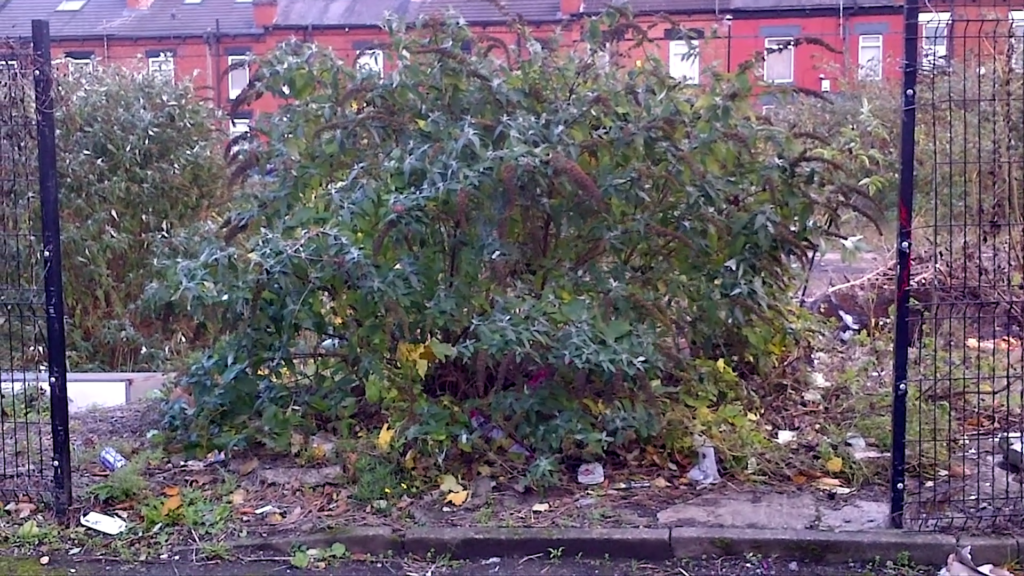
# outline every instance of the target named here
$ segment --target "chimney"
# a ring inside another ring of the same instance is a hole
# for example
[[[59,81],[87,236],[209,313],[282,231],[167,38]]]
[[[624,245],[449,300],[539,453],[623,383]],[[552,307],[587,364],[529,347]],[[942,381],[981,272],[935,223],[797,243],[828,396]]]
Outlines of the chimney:
[[[253,0],[253,16],[255,25],[260,28],[268,28],[275,24],[277,16],[277,0]]]
[[[580,13],[583,6],[583,0],[560,0],[560,16],[564,18],[570,17]]]
[[[153,2],[153,0],[127,0],[127,8],[131,10],[148,10],[150,6]]]

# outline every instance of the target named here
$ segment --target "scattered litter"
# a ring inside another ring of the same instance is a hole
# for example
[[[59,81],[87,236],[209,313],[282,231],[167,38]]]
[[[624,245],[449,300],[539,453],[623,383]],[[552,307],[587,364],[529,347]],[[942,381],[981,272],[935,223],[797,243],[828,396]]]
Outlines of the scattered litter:
[[[659,476],[654,479],[651,484],[654,488],[662,489],[667,488],[671,486],[670,482],[663,478]]]
[[[775,441],[779,444],[784,445],[791,442],[797,438],[797,432],[788,430],[779,430],[777,433],[777,437]]]
[[[551,507],[549,503],[537,503],[532,506],[531,510],[534,512],[545,512],[549,511]]]
[[[109,446],[104,448],[99,455],[99,462],[108,470],[112,472],[123,467],[128,465],[128,461],[115,449]]]
[[[592,498],[588,497],[589,498],[584,498],[577,501],[576,504],[577,507],[582,508],[590,506],[596,504],[597,500],[596,498]]]
[[[84,526],[115,537],[127,528],[127,523],[121,519],[93,512],[89,512],[88,514],[80,518],[80,523]]]
[[[578,470],[577,478],[579,483],[587,485],[595,485],[603,483],[605,479],[603,467],[601,463],[595,463],[587,463],[580,466]]]
[[[846,442],[849,446],[855,450],[864,450],[867,448],[867,444],[864,438],[859,434],[855,432],[850,432],[846,438]]]
[[[227,458],[223,451],[215,451],[208,454],[202,461],[194,460],[187,461],[182,464],[187,468],[193,470],[199,470],[212,465],[225,462]]]
[[[254,514],[260,515],[272,513],[281,514],[282,512],[281,510],[272,505],[268,505],[255,510]]]
[[[1014,576],[1013,573],[991,564],[976,566],[973,561],[971,554],[971,546],[967,546],[962,549],[958,549],[953,553],[948,556],[946,564],[939,572],[939,576],[973,576],[977,575],[996,576]]]
[[[498,564],[502,561],[500,557],[492,557],[481,561],[481,564],[486,565],[491,565]]]
[[[699,459],[698,464],[691,469],[688,473],[689,479],[698,484],[698,487],[705,487],[720,481],[720,477],[717,469],[717,461],[714,448],[708,439],[700,435],[694,435],[694,445],[697,446]]]
[[[506,435],[504,431],[492,423],[478,411],[474,410],[470,412],[470,420],[474,429],[483,429],[485,436],[495,441],[503,439]],[[514,442],[508,451],[528,456],[532,456],[532,452],[528,449],[518,442]]]
[[[608,489],[615,490],[621,490],[642,489],[651,487],[651,483],[647,481],[628,481],[626,482],[622,482],[611,484]]]
[[[820,478],[814,481],[814,486],[819,489],[830,493],[834,495],[841,496],[852,494],[855,490],[851,488],[843,486],[840,480],[832,478]]]
[[[1024,434],[1019,432],[1001,434],[998,440],[998,446],[1005,462],[1018,469],[1024,468]]]
[[[49,564],[50,560],[50,556],[43,556],[39,558],[39,564],[44,566]]]

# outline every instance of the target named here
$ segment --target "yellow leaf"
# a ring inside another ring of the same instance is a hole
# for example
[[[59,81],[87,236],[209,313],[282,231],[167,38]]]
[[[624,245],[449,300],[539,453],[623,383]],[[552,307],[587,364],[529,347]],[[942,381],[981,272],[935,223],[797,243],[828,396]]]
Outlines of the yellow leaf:
[[[165,495],[170,497],[180,495],[180,489],[176,486],[169,486],[164,488],[163,492]]]
[[[168,498],[164,503],[162,507],[161,516],[167,516],[171,512],[178,509],[182,506],[182,499],[180,495],[175,495]]]
[[[395,430],[391,429],[389,425],[386,422],[378,434],[377,445],[379,450],[384,451],[388,450],[395,434]]]
[[[245,502],[246,495],[246,491],[243,489],[238,489],[233,492],[230,496],[231,503],[235,505],[239,505]]]
[[[446,503],[450,503],[456,506],[460,506],[464,504],[467,500],[469,496],[469,491],[465,490],[461,490],[461,491],[449,493],[446,497],[445,500]]]
[[[842,470],[843,466],[843,460],[838,457],[834,457],[826,463],[826,468],[829,472],[834,474],[838,473]]]
[[[416,370],[420,377],[424,378],[427,372],[428,366],[428,361],[423,359],[416,359]]]
[[[724,359],[720,358],[716,363],[716,367],[719,371],[724,373],[726,369],[726,365]]]
[[[756,421],[759,419],[758,415],[752,412],[748,412],[747,415],[747,419],[751,421]]]
[[[440,489],[445,492],[460,492],[465,489],[457,481],[454,476],[446,474],[440,477]]]

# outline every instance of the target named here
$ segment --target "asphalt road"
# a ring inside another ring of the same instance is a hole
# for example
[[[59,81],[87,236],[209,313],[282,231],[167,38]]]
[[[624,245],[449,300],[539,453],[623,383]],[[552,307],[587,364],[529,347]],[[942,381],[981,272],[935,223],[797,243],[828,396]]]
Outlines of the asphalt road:
[[[332,563],[324,568],[313,570],[299,570],[283,559],[253,561],[197,564],[186,562],[158,564],[128,564],[94,561],[53,561],[47,566],[40,566],[36,559],[0,560],[0,568],[5,576],[55,576],[59,575],[92,576],[182,576],[186,575],[219,576],[467,576],[782,576],[933,576],[938,568],[860,565],[824,566],[784,560],[751,557],[747,558],[729,558],[701,561],[686,560],[660,563],[539,558],[529,559],[498,559],[471,562],[398,560],[382,562],[365,561]]]

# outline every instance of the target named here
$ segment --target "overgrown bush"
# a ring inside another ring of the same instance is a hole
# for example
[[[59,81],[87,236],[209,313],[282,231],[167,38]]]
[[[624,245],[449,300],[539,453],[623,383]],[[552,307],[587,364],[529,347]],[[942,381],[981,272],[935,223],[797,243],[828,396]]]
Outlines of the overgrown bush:
[[[162,262],[164,275],[149,295],[222,335],[213,347],[193,359],[181,382],[195,404],[177,399],[169,405],[168,422],[190,446],[205,450],[262,442],[275,449],[287,450],[295,434],[327,429],[344,436],[373,431],[382,452],[403,455],[406,466],[421,472],[460,465],[459,454],[483,447],[485,428],[475,430],[469,414],[476,409],[531,450],[525,481],[539,486],[557,479],[558,464],[618,454],[632,458],[641,444],[661,463],[691,448],[691,433],[702,432],[718,441],[730,469],[743,469],[748,461],[729,447],[759,440],[756,401],[743,383],[776,379],[803,338],[791,305],[792,259],[804,259],[821,234],[816,213],[842,211],[865,192],[841,170],[861,150],[830,149],[828,133],[793,133],[757,117],[747,74],[716,75],[706,87],[688,88],[669,78],[661,61],[626,71],[596,66],[598,50],[631,24],[615,11],[591,23],[583,56],[547,51],[523,29],[521,51],[493,37],[475,37],[457,21],[423,20],[411,31],[392,24],[386,53],[397,69],[382,79],[343,64],[328,50],[292,41],[265,58],[240,102],[270,95],[286,102],[275,114],[260,117],[250,137],[233,143],[234,172],[250,192],[237,200],[222,237],[208,236],[190,255]],[[466,41],[473,41],[473,54],[459,51]]]
[[[157,248],[166,239],[176,236],[182,228],[207,218],[212,207],[226,195],[226,176],[220,148],[224,139],[220,113],[201,99],[190,82],[171,83],[117,66],[103,66],[91,74],[60,80],[57,113],[66,311],[68,315],[69,362],[72,367],[134,370],[154,367],[193,337],[189,327],[171,316],[155,317],[136,306],[145,288],[154,279]]]

